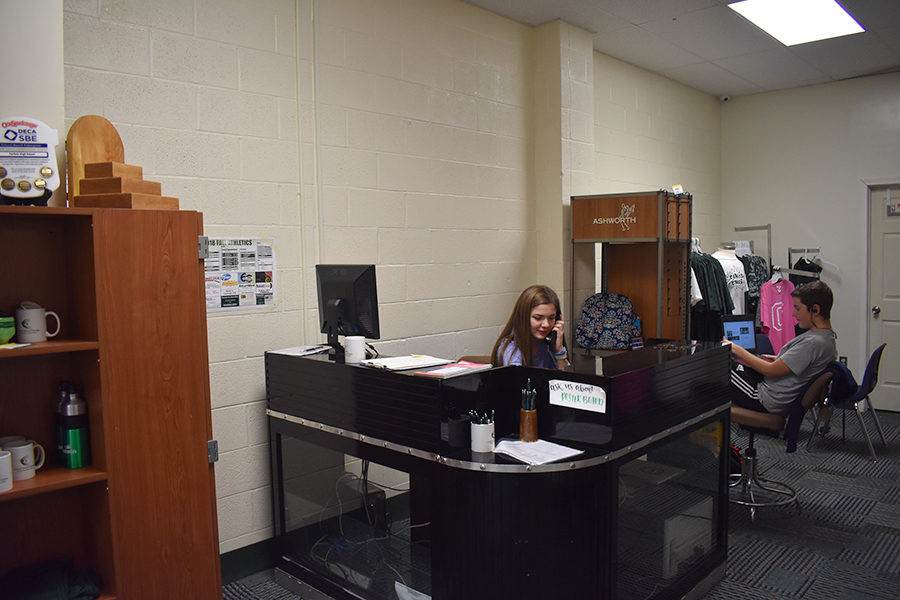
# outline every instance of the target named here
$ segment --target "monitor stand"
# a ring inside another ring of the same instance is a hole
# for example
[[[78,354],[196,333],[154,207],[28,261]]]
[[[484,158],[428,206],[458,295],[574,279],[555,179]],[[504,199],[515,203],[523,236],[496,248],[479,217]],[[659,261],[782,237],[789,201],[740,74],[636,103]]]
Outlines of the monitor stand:
[[[335,329],[330,327],[327,334],[327,344],[331,346],[331,350],[329,350],[329,360],[333,361],[339,364],[345,364],[345,352],[343,347],[338,340],[338,335]]]

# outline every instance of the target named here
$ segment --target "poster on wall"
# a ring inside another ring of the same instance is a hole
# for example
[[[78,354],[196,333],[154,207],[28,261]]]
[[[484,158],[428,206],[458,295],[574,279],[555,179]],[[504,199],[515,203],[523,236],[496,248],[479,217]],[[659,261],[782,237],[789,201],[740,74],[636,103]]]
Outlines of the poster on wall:
[[[208,238],[208,256],[205,262],[206,302],[207,312],[268,308],[274,304],[276,294],[274,243],[272,239],[248,239]]]

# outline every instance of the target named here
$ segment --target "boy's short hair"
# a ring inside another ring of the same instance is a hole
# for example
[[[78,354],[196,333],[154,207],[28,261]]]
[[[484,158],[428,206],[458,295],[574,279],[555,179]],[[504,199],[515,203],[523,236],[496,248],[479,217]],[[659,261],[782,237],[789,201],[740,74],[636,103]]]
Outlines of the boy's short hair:
[[[811,311],[814,305],[818,305],[819,309],[818,315],[826,319],[830,319],[830,315],[833,304],[833,293],[829,286],[820,280],[797,286],[791,293],[791,296],[799,298],[801,302]]]

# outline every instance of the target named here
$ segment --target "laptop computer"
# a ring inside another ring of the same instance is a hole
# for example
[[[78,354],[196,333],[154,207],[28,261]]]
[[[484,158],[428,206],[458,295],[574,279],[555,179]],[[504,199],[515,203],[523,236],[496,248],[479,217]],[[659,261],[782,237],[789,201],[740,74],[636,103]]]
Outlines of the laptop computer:
[[[722,318],[724,329],[724,335],[726,339],[741,346],[752,353],[756,353],[756,342],[754,320],[753,316],[749,315],[724,315]]]

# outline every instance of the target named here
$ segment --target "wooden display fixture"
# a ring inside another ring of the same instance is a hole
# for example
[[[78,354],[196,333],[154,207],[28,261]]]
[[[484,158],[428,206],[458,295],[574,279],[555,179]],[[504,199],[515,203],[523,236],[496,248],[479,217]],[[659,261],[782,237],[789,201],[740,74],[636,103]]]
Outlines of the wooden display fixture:
[[[48,452],[45,464],[31,480],[14,482],[12,491],[0,493],[0,578],[15,568],[62,556],[71,557],[75,566],[96,572],[103,578],[101,599],[156,600],[162,598],[221,598],[214,472],[206,452],[211,430],[203,264],[197,254],[197,238],[202,232],[202,215],[189,211],[120,210],[40,207],[0,207],[0,235],[8,251],[0,265],[0,310],[9,313],[26,298],[60,314],[61,330],[54,340],[0,352],[0,436],[20,434],[40,442]],[[58,383],[71,380],[87,400],[92,464],[72,471],[56,463],[53,411]]]
[[[690,277],[689,256],[692,225],[691,218],[692,197],[688,194],[676,195],[664,190],[653,192],[583,196],[571,197],[573,242],[572,284],[569,322],[574,326],[580,316],[583,302],[596,291],[596,272],[598,256],[602,256],[602,290],[626,295],[630,298],[641,321],[644,338],[686,339],[689,335],[689,293]]]
[[[161,185],[157,182],[143,180],[142,167],[124,163],[124,147],[114,126],[105,118],[94,115],[88,115],[77,119],[70,129],[67,137],[68,201],[70,207],[127,208],[177,210],[179,206],[178,199],[161,195]]]

